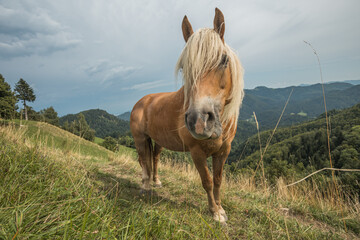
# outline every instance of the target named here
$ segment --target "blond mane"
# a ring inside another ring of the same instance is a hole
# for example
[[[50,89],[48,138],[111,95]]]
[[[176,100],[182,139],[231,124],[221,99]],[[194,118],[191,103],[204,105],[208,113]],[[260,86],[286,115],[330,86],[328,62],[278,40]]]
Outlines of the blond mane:
[[[231,124],[229,129],[231,129],[234,123],[236,124],[240,108],[244,95],[243,69],[237,56],[231,48],[225,43],[223,43],[218,33],[212,29],[206,28],[202,28],[195,32],[188,40],[177,62],[175,70],[176,77],[181,70],[184,89],[184,107],[189,103],[191,92],[196,87],[199,80],[203,75],[220,65],[223,54],[227,55],[229,60],[232,83],[232,89],[228,99],[230,101],[225,107],[221,119],[222,125],[229,123]],[[231,121],[234,117],[236,121]]]

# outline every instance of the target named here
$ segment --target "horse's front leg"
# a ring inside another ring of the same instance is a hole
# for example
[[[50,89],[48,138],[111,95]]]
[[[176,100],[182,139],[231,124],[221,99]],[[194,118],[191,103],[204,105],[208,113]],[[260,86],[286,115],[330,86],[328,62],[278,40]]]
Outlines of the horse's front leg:
[[[206,157],[206,155],[200,150],[196,151],[191,151],[191,155],[197,169],[200,175],[202,181],[202,185],[206,192],[207,193],[209,208],[214,220],[224,223],[227,220],[220,214],[218,205],[216,204],[213,191],[214,187],[212,179],[208,169]]]
[[[213,172],[213,177],[214,187],[213,191],[215,202],[219,209],[219,212],[224,218],[226,222],[228,220],[225,210],[222,208],[221,203],[220,189],[222,181],[222,177],[223,169],[224,165],[229,153],[230,153],[230,148],[229,146],[225,146],[222,150],[212,156]]]
[[[156,142],[155,144],[153,158],[153,180],[155,184],[155,187],[161,187],[162,185],[161,181],[159,180],[158,171],[158,163],[160,158],[160,154],[163,148],[159,145]]]

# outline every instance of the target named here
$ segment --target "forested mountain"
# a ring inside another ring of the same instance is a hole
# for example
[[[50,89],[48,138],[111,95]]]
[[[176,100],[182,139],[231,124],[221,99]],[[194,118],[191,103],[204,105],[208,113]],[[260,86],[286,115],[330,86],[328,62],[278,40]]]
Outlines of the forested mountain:
[[[260,130],[270,129],[274,127],[282,111],[282,109],[292,89],[294,89],[285,113],[280,122],[280,126],[288,126],[305,121],[314,119],[324,111],[322,89],[321,84],[314,84],[316,85],[281,88],[274,89],[265,87],[260,87],[250,90],[245,90],[245,96],[240,113],[237,135],[235,139],[236,144],[241,143],[256,132],[256,128],[254,124],[253,113],[255,111],[260,125]],[[124,134],[129,131],[129,124],[130,112],[126,112],[117,116],[110,114],[103,110],[97,109],[82,111],[91,128],[96,130],[96,136],[103,138],[107,136],[117,137]],[[335,83],[325,84],[325,90],[327,98],[327,104],[328,110],[346,108],[360,102],[360,85],[353,85],[349,83]],[[69,114],[59,119],[62,126],[66,121],[70,122],[75,120],[77,114]]]
[[[118,118],[126,121],[130,121],[130,116],[131,112],[129,111],[127,112],[125,112],[117,116]]]
[[[99,109],[94,109],[81,112],[84,115],[86,120],[90,127],[96,131],[95,136],[102,138],[108,136],[117,137],[124,134],[130,130],[129,126],[129,122],[122,120],[111,114],[110,114],[103,110]],[[77,114],[69,114],[64,116],[60,118],[60,124],[63,125],[67,121],[70,123],[77,119]]]
[[[326,167],[330,167],[327,142],[325,114],[322,114],[315,120],[289,127],[284,127],[277,130],[271,141],[271,144],[263,158],[265,169],[268,179],[273,180],[281,176],[286,177],[302,176],[317,169]],[[335,110],[329,112],[331,154],[333,167],[338,168],[345,168],[360,169],[360,103],[350,108],[341,111]],[[258,136],[254,135],[244,142],[233,147],[228,159],[234,171],[248,171],[252,172],[256,167],[260,159],[260,148]],[[338,176],[342,180],[343,184],[353,190],[360,192],[360,173],[339,173]],[[261,133],[260,136],[263,151],[267,141],[272,131],[268,130]]]
[[[254,111],[262,129],[268,129],[274,127],[279,117],[292,89],[294,89],[280,125],[283,126],[290,125],[312,119],[316,117],[324,111],[322,88],[321,84],[314,84],[316,85],[279,88],[275,89],[264,87],[260,87],[250,90],[245,90],[245,96],[242,107],[240,111],[240,120],[252,120]],[[324,85],[328,110],[345,108],[350,107],[360,102],[360,85],[353,85],[349,83],[343,83],[337,82]]]

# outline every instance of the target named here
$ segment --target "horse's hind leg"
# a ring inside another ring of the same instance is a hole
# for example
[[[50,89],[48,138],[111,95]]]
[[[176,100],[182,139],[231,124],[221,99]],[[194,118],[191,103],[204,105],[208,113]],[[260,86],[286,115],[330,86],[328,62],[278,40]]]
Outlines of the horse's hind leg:
[[[134,139],[136,147],[138,154],[138,159],[140,164],[142,168],[142,190],[146,191],[150,191],[151,189],[150,181],[151,177],[152,167],[151,161],[152,155],[152,143],[150,138],[145,136],[141,137],[136,136],[138,137],[134,137]]]
[[[159,145],[156,142],[154,147],[153,164],[153,180],[155,184],[155,187],[161,187],[162,185],[161,181],[159,180],[158,173],[158,162],[160,158],[160,154],[163,148]]]

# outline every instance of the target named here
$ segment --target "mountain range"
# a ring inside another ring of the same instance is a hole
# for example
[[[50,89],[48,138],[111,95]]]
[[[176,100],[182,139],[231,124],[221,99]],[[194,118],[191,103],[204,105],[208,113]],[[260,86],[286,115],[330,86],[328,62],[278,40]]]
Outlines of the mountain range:
[[[276,124],[287,100],[289,98],[288,104],[280,122],[280,126],[290,126],[302,122],[314,119],[324,112],[323,89],[321,83],[307,86],[295,86],[283,88],[270,88],[262,86],[245,90],[245,95],[240,112],[239,124],[236,141],[241,142],[245,140],[257,131],[255,125],[253,113],[255,112],[260,126],[260,130],[272,129]],[[111,114],[99,109],[93,109],[81,112],[88,123],[96,132],[95,136],[103,138],[107,136],[117,137],[125,134],[130,130],[129,126],[130,112],[126,112],[117,116]],[[327,110],[348,108],[360,102],[360,85],[354,85],[358,81],[349,81],[348,83],[344,82],[337,82],[324,84],[324,90],[326,98]],[[78,114],[69,114],[60,118],[60,124],[63,125],[66,121],[70,122],[76,119]]]
[[[311,119],[313,119],[323,112],[324,112],[324,101],[322,85],[320,83],[308,86],[301,86],[281,88],[274,88],[260,87],[250,90],[245,90],[245,97],[240,112],[240,120],[244,120],[253,121],[253,112],[257,114],[257,119],[262,129],[268,129],[274,127],[283,109],[288,98],[290,99],[284,113],[282,121],[279,125],[289,125]],[[324,84],[324,90],[326,98],[327,110],[338,109],[342,109],[353,106],[355,104],[360,102],[360,85],[354,85],[347,83],[330,83],[328,84]]]

